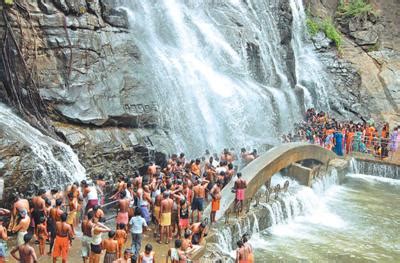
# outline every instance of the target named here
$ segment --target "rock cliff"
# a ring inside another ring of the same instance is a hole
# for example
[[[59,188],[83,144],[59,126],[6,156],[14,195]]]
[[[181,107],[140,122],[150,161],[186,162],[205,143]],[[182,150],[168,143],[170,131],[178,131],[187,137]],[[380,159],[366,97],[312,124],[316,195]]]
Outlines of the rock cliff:
[[[337,14],[339,0],[305,0],[306,4],[311,15],[322,19],[333,18],[343,36],[343,43],[340,56],[331,47],[328,40],[321,33],[313,38],[314,44],[322,60],[331,74],[340,93],[339,97],[345,109],[365,120],[371,117],[391,123],[391,127],[400,124],[400,113],[399,109],[400,97],[400,27],[399,29],[400,19],[398,15],[400,11],[400,4],[394,0],[375,0],[367,1],[373,7],[373,12],[356,16],[340,16]]]

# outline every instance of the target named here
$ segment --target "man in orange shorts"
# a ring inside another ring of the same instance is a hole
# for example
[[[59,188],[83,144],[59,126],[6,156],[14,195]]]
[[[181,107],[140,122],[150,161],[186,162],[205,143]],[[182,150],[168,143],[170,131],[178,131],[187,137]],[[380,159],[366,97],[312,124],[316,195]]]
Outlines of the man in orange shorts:
[[[66,223],[67,218],[67,214],[63,213],[61,216],[61,222],[57,222],[56,225],[56,237],[54,245],[53,254],[53,263],[55,263],[56,262],[58,257],[62,257],[62,263],[66,263],[67,261],[68,256],[69,248],[72,242],[72,235],[73,237],[72,229],[70,225]]]
[[[212,197],[212,207],[210,215],[210,222],[213,223],[217,221],[215,219],[216,213],[220,208],[220,204],[221,194],[220,195],[222,185],[221,181],[217,181],[217,182],[212,188],[210,192],[210,194]]]

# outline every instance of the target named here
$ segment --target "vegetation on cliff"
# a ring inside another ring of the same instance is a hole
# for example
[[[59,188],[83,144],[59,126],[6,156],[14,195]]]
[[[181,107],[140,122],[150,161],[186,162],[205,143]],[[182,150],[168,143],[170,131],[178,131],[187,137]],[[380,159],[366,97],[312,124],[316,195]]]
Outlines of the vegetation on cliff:
[[[337,11],[337,15],[347,17],[357,17],[365,15],[374,12],[374,10],[371,4],[370,4],[365,0],[355,0],[345,1],[341,0],[338,7]]]
[[[307,14],[307,18],[306,22],[309,34],[314,37],[318,32],[323,31],[327,38],[328,38],[334,42],[339,51],[340,51],[342,43],[342,36],[335,26],[333,20],[330,18],[325,18],[324,20],[320,21],[319,21],[315,18],[314,18]]]

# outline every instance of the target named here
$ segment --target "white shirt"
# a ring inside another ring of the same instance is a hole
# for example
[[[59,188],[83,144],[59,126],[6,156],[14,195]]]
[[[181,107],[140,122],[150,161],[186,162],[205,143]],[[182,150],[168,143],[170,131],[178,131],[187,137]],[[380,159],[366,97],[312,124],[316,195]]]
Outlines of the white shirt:
[[[131,226],[131,233],[136,234],[142,234],[143,232],[143,226],[147,227],[147,224],[144,218],[140,216],[135,216],[133,217],[132,217],[129,223]]]

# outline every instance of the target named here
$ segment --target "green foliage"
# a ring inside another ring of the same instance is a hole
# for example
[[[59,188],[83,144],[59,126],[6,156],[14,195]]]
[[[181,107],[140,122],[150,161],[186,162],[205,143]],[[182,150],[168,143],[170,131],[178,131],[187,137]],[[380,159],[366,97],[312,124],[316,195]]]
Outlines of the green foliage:
[[[306,22],[307,27],[308,31],[309,32],[311,36],[315,36],[320,30],[320,26],[316,21],[309,17],[307,17]]]
[[[8,5],[13,5],[13,2],[15,1],[11,0],[4,0],[4,3]]]
[[[343,39],[341,34],[336,28],[334,24],[332,19],[326,19],[321,22],[316,21],[316,20],[309,15],[307,15],[306,23],[307,25],[308,31],[311,36],[315,36],[319,31],[323,31],[325,33],[326,37],[333,41],[338,49],[340,51]]]
[[[326,19],[322,22],[321,27],[321,28],[325,34],[327,38],[328,38],[334,42],[336,46],[336,47],[340,48],[343,42],[341,33],[337,30],[331,19]]]
[[[369,13],[373,13],[374,11],[372,5],[370,4],[365,0],[350,0],[347,4],[346,2],[345,4],[343,0],[341,0],[338,7],[338,14],[342,16],[349,17],[358,17]]]

